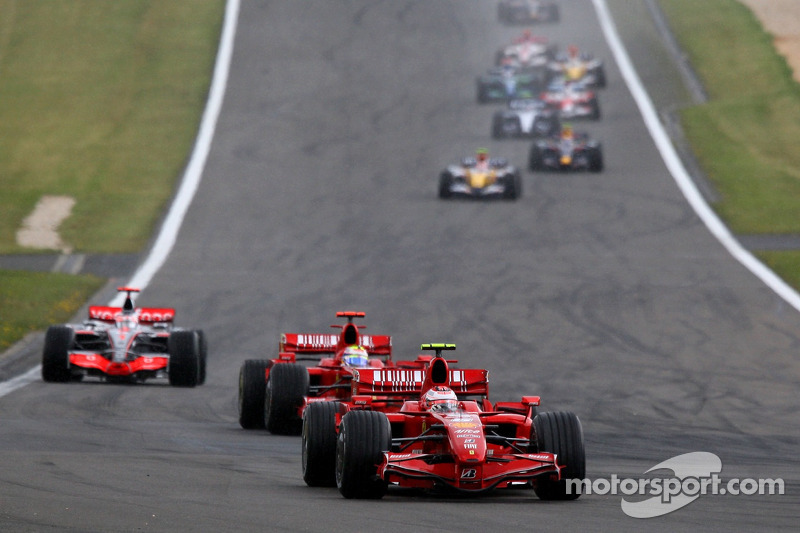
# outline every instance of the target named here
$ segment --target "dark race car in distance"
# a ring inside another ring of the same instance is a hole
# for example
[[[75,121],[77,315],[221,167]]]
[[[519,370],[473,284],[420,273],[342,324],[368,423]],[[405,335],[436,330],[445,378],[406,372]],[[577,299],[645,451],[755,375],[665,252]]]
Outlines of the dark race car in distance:
[[[173,327],[175,308],[135,308],[131,295],[139,289],[119,286],[118,291],[127,293],[123,306],[89,306],[89,318],[80,324],[53,325],[46,332],[42,360],[42,379],[47,382],[79,381],[86,376],[98,377],[106,381],[123,382],[143,382],[148,379],[166,377],[173,386],[192,387],[205,383],[206,373],[207,345],[203,331]]]
[[[548,2],[540,0],[503,0],[498,3],[498,19],[501,23],[510,24],[529,24],[543,22],[558,22],[560,19],[560,13],[559,6],[554,2]]]
[[[479,76],[476,81],[477,102],[482,104],[489,103],[506,102],[511,99],[518,98],[532,98],[537,96],[546,85],[548,77],[545,69],[534,71],[519,69],[508,65],[489,69],[486,74]]]
[[[601,172],[603,168],[603,156],[601,143],[584,132],[576,132],[573,136],[569,137],[558,136],[534,141],[530,148],[529,155],[529,170],[534,171],[552,170],[559,171],[580,171]]]
[[[492,127],[492,137],[496,139],[511,138],[532,138],[556,135],[561,128],[559,111],[553,105],[536,98],[529,99],[515,99],[508,102],[507,109],[495,112],[493,116]]]

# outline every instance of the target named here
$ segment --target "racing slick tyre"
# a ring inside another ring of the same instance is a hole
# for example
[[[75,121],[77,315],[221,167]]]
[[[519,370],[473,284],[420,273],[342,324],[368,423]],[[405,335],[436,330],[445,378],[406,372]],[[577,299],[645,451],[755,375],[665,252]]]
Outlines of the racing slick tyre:
[[[46,333],[42,359],[42,370],[41,368],[42,379],[46,382],[67,382],[71,380],[71,375],[68,351],[74,340],[74,332],[71,327],[63,326],[50,326]]]
[[[502,113],[497,113],[493,116],[492,131],[492,137],[495,139],[503,139],[513,137],[519,137],[522,133],[522,127],[518,117],[509,118],[505,118]]]
[[[505,137],[505,133],[503,127],[503,118],[501,114],[497,113],[493,116],[492,123],[492,138],[496,139],[500,139]]]
[[[607,84],[606,79],[604,67],[600,66],[595,70],[595,87],[600,88],[605,88]]]
[[[336,460],[336,414],[339,410],[340,403],[333,401],[311,402],[306,408],[303,415],[302,444],[302,460],[303,478],[308,486],[336,486],[335,472]]]
[[[488,103],[493,99],[490,95],[490,86],[480,80],[476,81],[476,93],[477,103],[482,104]]]
[[[603,161],[602,150],[599,145],[597,148],[590,151],[589,155],[588,170],[592,172],[601,172],[603,169]]]
[[[198,330],[194,330],[198,337],[199,355],[199,375],[198,384],[201,385],[205,383],[206,379],[207,347],[207,341],[203,330]]]
[[[200,375],[200,345],[198,336],[194,331],[188,330],[172,331],[168,339],[168,350],[169,354],[168,375],[170,385],[180,387],[194,387],[198,384]]]
[[[560,120],[554,116],[549,117],[539,117],[535,119],[531,129],[531,137],[552,137],[558,135],[561,130]]]
[[[250,359],[244,361],[240,369],[239,378],[239,386],[238,409],[240,426],[244,429],[264,429],[264,413],[266,382],[266,371],[270,364],[270,360],[258,360]]]
[[[601,114],[599,101],[594,97],[589,104],[591,108],[591,112],[588,118],[592,120],[598,120],[601,118]]]
[[[536,443],[536,452],[547,452],[556,454],[558,462],[561,467],[561,480],[555,481],[545,478],[539,478],[534,483],[534,491],[541,500],[574,500],[580,496],[580,492],[574,493],[567,493],[567,479],[585,479],[585,455],[583,434],[581,424],[577,416],[570,412],[546,412],[537,414],[533,420],[531,441]]]
[[[391,449],[391,427],[388,419],[384,413],[375,411],[356,410],[348,412],[341,420],[336,446],[336,457],[335,476],[336,484],[341,494],[347,499],[381,499],[387,491],[387,483],[377,476],[376,466],[382,462],[383,453]]]
[[[520,176],[518,172],[513,173],[509,174],[505,177],[506,186],[503,195],[505,199],[515,200],[521,196],[521,181]]]
[[[537,144],[533,144],[530,149],[529,156],[529,171],[539,171],[544,169],[544,161],[542,152],[541,148]]]
[[[451,188],[453,181],[452,175],[448,172],[442,172],[439,179],[439,184],[438,195],[440,199],[446,199],[452,197]]]
[[[309,377],[308,370],[304,366],[292,363],[283,363],[272,366],[266,385],[264,408],[264,425],[272,434],[299,435],[302,430],[302,420],[298,414],[298,410],[302,405],[305,397],[309,391]]]

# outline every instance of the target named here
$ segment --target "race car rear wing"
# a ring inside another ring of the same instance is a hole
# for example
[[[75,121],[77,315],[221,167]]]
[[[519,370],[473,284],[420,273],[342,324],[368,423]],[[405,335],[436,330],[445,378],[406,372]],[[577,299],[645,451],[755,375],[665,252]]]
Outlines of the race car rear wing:
[[[140,323],[171,323],[175,315],[175,308],[156,308],[148,307],[146,308],[136,308],[134,313]],[[118,315],[122,314],[123,308],[110,306],[90,306],[88,314],[90,320],[97,320],[109,323],[113,323]]]
[[[335,353],[341,334],[315,334],[285,333],[280,336],[279,352],[288,352],[312,354],[330,354]],[[357,343],[365,348],[370,355],[391,355],[392,351],[391,335],[363,335],[359,334]]]
[[[426,370],[422,368],[416,369],[355,369],[351,385],[353,395],[386,395],[411,396],[421,394],[425,383]],[[477,396],[488,397],[488,371],[483,369],[447,369],[447,374],[445,379],[438,383],[449,387],[460,397]]]

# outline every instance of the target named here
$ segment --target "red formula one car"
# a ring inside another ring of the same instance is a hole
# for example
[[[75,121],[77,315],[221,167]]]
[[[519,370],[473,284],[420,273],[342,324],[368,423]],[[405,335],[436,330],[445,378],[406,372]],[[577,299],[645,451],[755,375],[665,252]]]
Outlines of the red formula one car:
[[[127,293],[123,307],[101,306],[89,306],[89,319],[82,323],[51,326],[46,332],[42,363],[42,379],[48,382],[64,382],[81,380],[84,376],[98,377],[107,381],[142,382],[149,378],[168,377],[170,385],[192,387],[205,382],[206,372],[207,344],[203,331],[173,327],[175,308],[136,308],[131,297],[138,289],[121,286],[118,291]]]
[[[391,357],[391,337],[387,335],[365,335],[360,332],[366,326],[357,326],[352,320],[366,316],[364,312],[343,311],[336,314],[347,319],[347,324],[330,326],[341,330],[339,334],[317,334],[285,333],[281,335],[278,358],[268,360],[246,360],[240,369],[239,384],[239,424],[246,429],[266,429],[275,434],[300,434],[302,427],[302,416],[308,405],[349,400],[353,373],[358,368],[421,368],[424,363],[412,361],[394,363]],[[315,366],[304,365],[299,361],[315,361]]]
[[[427,489],[442,489],[471,494],[512,486],[531,487],[541,499],[576,499],[579,495],[568,492],[566,478],[585,478],[585,458],[582,429],[579,419],[570,412],[537,413],[539,396],[527,396],[516,402],[491,403],[488,399],[488,371],[481,369],[455,369],[441,355],[442,350],[456,349],[453,344],[429,344],[421,347],[437,351],[423,370],[405,373],[373,369],[357,370],[353,376],[351,401],[340,404],[333,423],[321,417],[305,420],[303,451],[304,479],[312,458],[325,457],[325,449],[335,446],[333,457],[334,480],[342,495],[348,498],[382,498],[390,485]],[[401,409],[385,412],[373,408],[372,398],[391,396],[403,399]],[[320,460],[313,463],[322,478],[323,469],[331,467]]]

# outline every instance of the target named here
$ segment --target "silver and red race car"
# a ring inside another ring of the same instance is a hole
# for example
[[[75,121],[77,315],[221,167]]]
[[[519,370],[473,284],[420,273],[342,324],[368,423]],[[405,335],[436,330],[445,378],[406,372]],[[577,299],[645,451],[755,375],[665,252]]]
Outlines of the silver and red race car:
[[[441,489],[470,494],[479,494],[498,488],[531,487],[541,499],[576,499],[580,494],[569,489],[565,480],[585,478],[585,456],[582,427],[577,416],[569,412],[538,412],[539,396],[525,396],[518,402],[489,402],[488,397],[488,371],[481,369],[460,369],[449,365],[456,362],[442,357],[442,351],[456,349],[454,344],[424,344],[421,349],[436,351],[424,369],[408,372],[366,369],[356,371],[351,382],[352,396],[349,402],[339,404],[335,413],[326,417],[306,417],[303,433],[304,479],[309,468],[308,459],[326,457],[329,461],[314,461],[313,469],[332,470],[337,487],[345,498],[375,499],[383,497],[390,486],[407,487],[426,490]],[[373,409],[372,400],[376,395],[382,398],[393,396],[402,401],[400,409],[389,412]]]
[[[364,317],[366,313],[358,311],[339,311],[335,316],[347,319],[347,323],[330,326],[341,330],[338,334],[322,333],[282,333],[280,340],[278,357],[273,359],[248,359],[241,366],[239,377],[239,424],[244,429],[266,429],[275,434],[300,434],[303,414],[309,405],[332,404],[350,399],[352,374],[358,368],[421,368],[424,363],[420,361],[392,361],[392,338],[387,335],[367,335],[360,332],[367,327],[355,325],[354,319]],[[313,365],[303,364],[309,362],[317,363]],[[323,405],[320,409],[330,408]]]
[[[495,53],[495,65],[500,66],[512,66],[523,71],[528,70],[535,71],[540,69],[546,71],[550,61],[556,58],[558,47],[550,43],[547,38],[534,35],[529,30],[525,30],[521,36],[513,40],[511,44],[506,45]]]
[[[87,375],[113,382],[143,382],[148,379],[166,377],[172,386],[191,387],[204,383],[206,376],[207,342],[202,330],[173,327],[175,308],[135,308],[131,294],[140,290],[128,287],[119,287],[118,291],[127,293],[123,306],[90,306],[87,320],[80,324],[53,325],[47,329],[42,358],[42,379],[47,382],[61,382],[78,381]]]
[[[541,99],[547,102],[559,110],[559,115],[562,120],[584,119],[597,120],[601,118],[600,105],[596,93],[581,82],[573,82],[555,81],[550,84],[545,92],[541,94]]]

